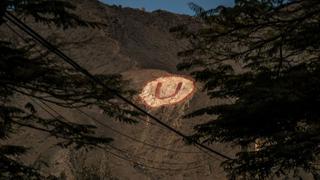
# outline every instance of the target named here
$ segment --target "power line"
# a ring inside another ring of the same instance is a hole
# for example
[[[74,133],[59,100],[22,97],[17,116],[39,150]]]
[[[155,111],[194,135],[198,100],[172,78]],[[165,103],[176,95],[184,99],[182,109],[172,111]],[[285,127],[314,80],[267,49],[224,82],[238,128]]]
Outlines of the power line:
[[[167,148],[151,144],[135,139],[130,136],[120,132],[105,124],[103,124],[96,119],[91,116],[87,113],[83,111],[78,108],[76,108],[76,110],[93,120],[103,126],[121,135],[139,143],[142,143],[153,148],[157,148],[163,150],[165,150],[178,153],[202,153],[200,152],[180,151]],[[11,30],[27,43],[29,43],[28,42],[20,33],[16,31],[7,23],[6,24],[10,30]],[[57,111],[41,100],[39,100],[39,101],[51,110],[55,112],[57,114],[61,116]],[[149,122],[143,119],[139,119],[144,121],[153,125],[158,126],[158,125],[151,122]],[[41,107],[42,106],[35,101],[32,101],[35,103],[39,106]],[[42,107],[46,112],[51,114],[53,116],[52,114]],[[204,153],[205,153],[211,156],[211,155],[204,151]],[[164,127],[160,126],[159,127],[163,128]],[[180,163],[183,164],[187,164],[185,163]],[[201,148],[200,150],[202,150]],[[193,163],[195,163],[194,161]]]
[[[10,30],[15,34],[18,36],[24,41],[28,44],[29,42],[25,37],[15,30],[6,22],[5,23],[9,29]],[[161,128],[165,128],[163,126],[159,126],[159,125],[152,122],[146,121],[148,120],[142,119],[140,118],[139,120],[146,122],[148,124],[150,124]],[[40,55],[42,55],[42,54],[38,48],[37,50]]]
[[[145,145],[150,147],[159,149],[172,152],[179,153],[200,153],[202,152],[190,151],[182,151],[170,149],[155,145],[151,144],[145,142],[134,138],[111,127],[106,124],[103,123],[97,120],[88,114],[81,110],[77,108],[76,110],[77,110],[86,116],[90,118],[96,122],[104,127],[105,127],[122,136],[127,138],[131,140]]]
[[[201,167],[203,166],[199,166],[187,168],[177,168],[175,169],[171,168],[167,168],[155,167],[144,164],[140,162],[135,161],[122,156],[110,151],[108,151],[104,148],[100,146],[96,146],[98,147],[112,155],[119,158],[124,160],[127,161],[134,163],[135,165],[139,165],[139,166],[148,168],[153,169],[168,171],[180,171],[196,169]],[[16,123],[19,125],[28,127],[39,130],[48,132],[44,129],[43,129],[28,125],[15,122]],[[47,112],[52,118],[56,118],[52,113],[44,108],[38,104],[40,108]],[[115,149],[115,147],[111,147],[114,149]],[[119,150],[121,149],[117,149],[115,150]],[[149,160],[147,161],[151,161],[153,160]],[[34,102],[36,101],[31,100]],[[62,118],[64,117],[62,116],[61,116]],[[122,149],[121,151],[123,151]],[[145,158],[144,160],[146,160]]]
[[[148,159],[143,158],[139,156],[133,155],[136,158],[153,163],[166,164],[172,165],[185,164],[193,164],[199,162],[200,162],[200,160],[198,161],[182,163],[170,162],[160,162]],[[27,43],[29,42],[29,41],[25,39],[22,35],[13,29],[9,24],[5,23],[11,31],[12,31],[16,34]],[[201,151],[211,157],[215,159],[220,161],[220,159],[218,159],[213,156],[207,152],[198,147],[200,151]],[[111,147],[111,148],[116,150],[120,152],[121,150],[124,153],[128,153],[124,150],[122,150],[110,145],[111,144],[107,145]],[[143,120],[149,124],[157,126],[161,128],[163,128],[162,126],[158,126],[158,124],[155,124],[152,122],[147,121],[143,119],[139,119],[142,120]],[[184,170],[200,168],[202,166],[198,166],[193,168],[193,167],[185,169],[182,170]],[[154,169],[158,169],[159,171],[159,168],[152,167],[148,167]],[[162,167],[160,170],[164,170]],[[222,172],[223,172],[222,170],[219,174]]]
[[[164,122],[153,115],[149,113],[137,105],[118,93],[117,91],[112,89],[107,86],[99,79],[83,68],[73,60],[57,48],[55,47],[32,29],[12,14],[10,12],[6,11],[4,17],[14,24],[41,44],[46,47],[50,51],[54,53],[60,57],[66,62],[76,69],[77,70],[86,76],[93,82],[101,86],[114,95],[125,102],[141,112],[149,117],[161,125],[173,132],[177,134],[185,139],[192,141],[192,143],[217,155],[229,160],[233,159],[207,146],[196,141],[191,140],[188,136],[177,130]]]
[[[173,165],[183,165],[194,164],[204,162],[201,160],[199,160],[191,162],[172,162],[160,161],[156,161],[148,159],[146,159],[142,157],[137,155],[131,154],[131,156],[132,156],[139,159],[146,161],[148,161],[154,163],[164,164]],[[127,150],[120,149],[110,144],[106,145],[116,150],[126,154],[129,154]]]
[[[178,165],[185,164],[183,165],[194,164],[202,161],[187,162],[183,163],[167,162],[160,162],[148,159],[143,158],[139,156],[133,155],[131,155],[131,156],[141,160],[148,161],[154,163],[163,164],[174,165]],[[174,171],[183,170],[188,170],[200,168],[202,166],[198,166],[194,167],[184,168],[174,169],[164,168],[160,168],[160,170],[170,170]],[[35,101],[36,100],[31,99],[33,102],[46,112],[53,118],[55,118],[57,117],[48,110],[44,107]],[[40,101],[42,103],[56,114],[60,117],[66,120],[66,118],[60,114],[60,113],[56,111],[44,102]],[[124,150],[122,150],[116,147],[109,144],[108,145],[109,147],[122,153],[128,153]],[[151,166],[146,166],[145,164],[141,164],[141,161],[140,164],[147,167],[151,167]],[[152,167],[152,168],[156,168],[154,167]],[[157,169],[159,169],[158,167]]]
[[[200,160],[198,161],[182,163],[172,162],[160,162],[148,159],[143,158],[139,156],[134,155],[130,155],[133,156],[139,159],[153,163],[166,164],[172,165],[187,164],[194,164],[198,162],[202,162]],[[202,167],[202,166],[193,167],[189,168],[177,169],[167,169],[154,167],[143,165],[145,164],[141,164],[142,166],[154,169],[163,170],[168,170],[172,171],[181,170],[190,170]],[[14,32],[16,34],[27,43],[29,42],[19,33],[13,29],[10,25],[6,23],[6,24],[10,30]],[[107,145],[109,146],[113,149],[114,149],[120,152],[127,153],[125,150],[122,150],[111,145]],[[216,158],[212,156],[212,155],[205,151],[200,148],[198,149],[200,150],[209,156],[215,159],[217,159]],[[153,125],[157,126],[158,125],[151,122],[145,121],[148,123],[152,125]],[[115,156],[117,154],[111,154]],[[193,152],[196,153],[200,153],[198,152]],[[144,120],[144,121],[146,120],[142,119],[140,120]],[[158,126],[161,127],[162,129],[162,126]],[[49,113],[48,110],[47,112]],[[109,153],[111,153],[110,151]],[[135,164],[137,164],[136,162]]]
[[[5,23],[9,29],[10,30],[15,34],[18,36],[24,41],[28,44],[29,42],[25,37],[15,30],[6,22]],[[148,124],[150,124],[161,128],[165,128],[163,126],[159,126],[159,125],[152,122],[146,121],[148,120],[142,119],[140,118],[139,120],[146,122]],[[42,54],[40,51],[40,50],[37,49],[38,52],[41,56]]]
[[[143,164],[139,162],[137,162],[135,161],[122,156],[115,153],[107,150],[101,147],[100,147],[101,149],[118,158],[126,161],[134,163],[134,164],[143,168],[145,167],[147,168],[159,170],[168,171],[182,171],[196,169],[201,167],[203,166],[199,166],[191,168],[177,168],[175,169],[171,168],[167,168],[155,167]]]
[[[6,22],[3,23],[6,24],[6,25],[9,29],[10,30],[18,36],[27,43],[28,43],[28,40],[24,37],[12,27]]]
[[[77,108],[76,109],[76,110],[87,117],[91,119],[97,123],[122,136],[133,141],[140,143],[153,148],[168,151],[178,153],[190,153],[194,154],[196,153],[200,153],[202,152],[188,151],[182,151],[166,148],[152,144],[148,143],[145,142],[132,137],[126,134],[121,132],[121,131],[115,129],[108,125],[101,122],[95,118],[83,111]],[[60,113],[55,110],[50,106],[46,103],[40,100],[41,103],[43,104],[52,111],[54,112],[61,117],[66,120]],[[38,103],[34,101],[32,102],[34,102],[41,108],[48,112],[43,106]]]
[[[114,131],[119,134],[120,132],[121,134],[119,135],[125,135],[125,137],[135,141],[137,141],[153,148],[169,151],[177,153],[202,153],[200,152],[191,152],[172,150],[174,149],[163,148],[163,147],[150,144],[138,140],[131,137],[112,128],[111,127],[100,122],[99,121],[83,111],[77,108],[76,110],[81,113],[90,118],[96,122],[100,124],[105,127],[109,128],[110,130]],[[197,163],[202,161],[187,162],[183,163],[164,162],[159,162],[152,160],[147,159],[134,155],[132,155],[140,159],[155,163],[174,164],[192,164]],[[40,100],[38,100],[48,108],[57,114],[58,116],[63,118],[64,119],[65,119],[60,113],[55,110],[50,106],[46,103]],[[196,148],[198,148],[206,154],[211,157],[215,159],[220,161],[220,159],[218,159],[213,156],[207,152],[198,147]],[[127,152],[109,144],[108,146],[118,151],[124,152],[128,153]],[[35,102],[40,108],[45,109],[45,108],[38,103],[34,101],[32,102]],[[49,112],[46,110],[45,110],[45,111]]]

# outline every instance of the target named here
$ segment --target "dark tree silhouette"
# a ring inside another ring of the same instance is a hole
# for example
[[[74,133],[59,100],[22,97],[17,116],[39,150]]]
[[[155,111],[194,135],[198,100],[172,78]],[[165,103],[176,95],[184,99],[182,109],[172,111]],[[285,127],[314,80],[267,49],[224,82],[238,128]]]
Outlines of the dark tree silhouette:
[[[23,96],[29,99],[39,100],[60,106],[66,108],[73,108],[86,107],[92,105],[98,106],[108,115],[118,120],[131,123],[135,123],[139,113],[128,110],[124,105],[115,103],[114,96],[102,88],[93,83],[85,77],[73,69],[53,58],[46,56],[50,53],[40,53],[35,50],[35,43],[27,43],[22,47],[18,47],[12,42],[1,40],[6,37],[0,35],[0,140],[4,142],[21,127],[38,130],[63,140],[58,145],[65,147],[71,146],[76,148],[87,147],[96,147],[102,144],[108,143],[113,139],[106,137],[102,137],[95,135],[95,126],[90,125],[73,123],[61,117],[45,118],[41,117],[37,111],[36,107],[32,101],[21,100],[19,97]],[[9,10],[20,17],[32,17],[37,22],[44,24],[53,24],[60,27],[65,28],[76,26],[83,26],[96,27],[103,26],[103,24],[83,20],[71,12],[76,7],[67,1],[53,0],[1,0],[0,5],[0,24],[5,23],[4,15],[6,10]],[[15,155],[21,155],[27,152],[27,147],[8,145],[0,145],[0,179],[45,179],[41,173],[35,169],[24,165],[20,162],[16,160]],[[98,78],[118,92],[129,96],[135,93],[121,85],[126,82],[122,80],[120,75],[113,74],[111,75],[97,75]],[[25,102],[25,107],[20,105]]]
[[[207,11],[194,4],[190,4],[191,7],[204,22],[203,28],[194,33],[185,26],[176,27],[171,30],[177,33],[182,37],[187,37],[192,44],[191,48],[178,54],[183,58],[183,62],[177,66],[181,70],[190,70],[192,75],[198,80],[204,84],[204,89],[212,99],[229,99],[226,104],[204,107],[191,113],[187,117],[210,115],[218,115],[206,123],[195,126],[196,133],[191,137],[196,140],[209,143],[214,142],[230,143],[242,146],[258,145],[258,148],[251,148],[247,151],[237,153],[235,159],[221,163],[231,178],[244,176],[261,179],[276,175],[286,175],[291,172],[302,169],[316,176],[319,171],[317,163],[320,150],[320,55],[320,0],[237,0],[234,7],[225,7],[221,6]]]

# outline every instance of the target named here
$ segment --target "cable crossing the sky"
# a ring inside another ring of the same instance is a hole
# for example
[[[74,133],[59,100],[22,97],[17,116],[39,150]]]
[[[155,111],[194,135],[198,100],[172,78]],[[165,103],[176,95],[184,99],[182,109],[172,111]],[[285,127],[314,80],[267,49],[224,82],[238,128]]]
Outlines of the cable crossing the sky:
[[[183,151],[171,149],[159,146],[142,141],[132,137],[126,134],[121,132],[121,131],[115,129],[108,125],[101,122],[87,113],[77,108],[74,110],[76,110],[82,114],[89,118],[95,122],[106,128],[107,128],[112,131],[119,135],[131,140],[132,141],[140,143],[150,147],[166,151],[178,153],[184,153],[191,154],[200,153],[202,152],[192,151]],[[41,101],[39,101],[52,111],[66,120],[62,115],[47,104],[45,102]],[[40,108],[44,109],[41,105],[34,101]]]
[[[133,158],[134,158],[146,161],[152,163],[161,164],[165,164],[168,166],[172,166],[183,165],[188,166],[192,164],[197,164],[203,162],[202,160],[195,161],[191,162],[170,162],[162,161],[164,162],[156,161],[152,160],[143,158],[139,156],[131,154],[132,155],[128,155],[128,153],[126,150],[120,149],[112,145],[108,144],[107,146],[110,148],[115,150],[119,152],[123,155],[128,158],[130,157],[131,158],[130,160],[134,161]],[[55,118],[59,117],[67,121],[67,120],[64,116],[44,102],[40,100],[40,103],[32,99],[30,100],[33,102],[52,117],[53,118]],[[199,165],[197,166],[174,169],[170,168],[160,168],[160,170],[178,171],[181,170],[190,170],[199,168],[203,166],[204,165]],[[141,164],[146,167],[150,167],[154,169],[155,167],[150,166],[143,164],[140,162],[137,164]],[[42,104],[44,105],[48,108],[46,108],[40,104]],[[54,114],[50,111],[50,110],[54,112]],[[55,114],[58,116],[56,116],[54,115]]]
[[[217,151],[205,145],[191,139],[189,137],[178,130],[172,127],[140,107],[134,103],[117,92],[117,91],[110,88],[102,82],[102,81],[82,67],[69,57],[49,42],[36,32],[23,22],[16,17],[11,13],[7,11],[4,16],[5,18],[14,24],[20,29],[29,35],[49,50],[61,58],[70,65],[78,71],[85,75],[86,76],[93,82],[101,86],[114,95],[125,102],[141,112],[156,122],[164,127],[180,136],[185,139],[191,142],[192,142],[193,145],[198,146],[225,159],[230,160],[232,160],[232,158]]]
[[[171,149],[160,146],[159,146],[142,141],[141,141],[130,136],[105,124],[101,122],[97,119],[80,109],[79,108],[75,108],[77,111],[89,118],[95,122],[112,131],[128,139],[136,142],[141,143],[147,146],[154,148],[171,152],[180,153],[200,153],[202,152],[191,151],[184,151]],[[13,29],[10,25],[6,23],[9,29],[19,36],[19,37],[27,43],[29,42],[19,33]],[[41,99],[38,100],[48,108],[54,112],[58,115],[63,116],[60,114],[54,109],[46,103]],[[152,122],[147,121],[143,119],[140,119],[138,120],[142,120],[148,123],[149,124],[157,126],[161,128],[165,128],[162,126],[157,125],[159,124],[155,124]],[[32,101],[47,112],[49,113],[47,110],[38,103],[36,101],[32,100]],[[211,156],[211,154],[207,154],[207,152],[203,152],[204,153]],[[40,54],[41,56],[41,52],[39,52]]]

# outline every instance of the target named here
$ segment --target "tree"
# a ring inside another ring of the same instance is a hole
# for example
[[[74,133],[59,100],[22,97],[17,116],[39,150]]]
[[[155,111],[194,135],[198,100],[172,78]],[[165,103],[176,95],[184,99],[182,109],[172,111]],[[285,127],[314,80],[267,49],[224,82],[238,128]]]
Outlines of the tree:
[[[176,27],[171,30],[178,33],[180,37],[188,38],[191,44],[191,48],[178,54],[183,58],[183,62],[177,66],[181,70],[189,70],[196,79],[204,84],[204,89],[211,98],[230,100],[223,104],[204,107],[193,112],[185,117],[191,117],[207,115],[217,115],[217,119],[213,117],[206,123],[195,126],[196,133],[191,137],[195,140],[210,143],[214,142],[231,143],[237,145],[246,146],[258,143],[259,149],[252,148],[245,152],[238,152],[233,160],[227,160],[221,163],[231,178],[245,176],[260,179],[267,178],[274,175],[281,176],[300,169],[313,174],[315,179],[319,170],[317,165],[320,149],[320,87],[320,38],[319,34],[320,4],[319,0],[237,0],[234,7],[228,7],[220,6],[214,9],[206,11],[202,8],[194,4],[189,5],[203,21],[204,25],[199,31],[193,32],[185,26]]]
[[[17,95],[22,95],[31,99],[39,100],[67,108],[76,108],[94,105],[104,110],[106,114],[118,120],[133,123],[137,122],[136,118],[140,114],[127,109],[126,106],[114,102],[114,96],[101,87],[98,86],[73,69],[60,62],[56,59],[48,57],[49,52],[45,53],[40,53],[34,50],[35,43],[27,43],[22,47],[17,47],[14,43],[1,40],[0,43],[0,139],[4,142],[21,127],[30,128],[41,131],[57,138],[63,139],[58,145],[63,147],[88,148],[97,147],[101,144],[109,143],[112,139],[108,137],[102,137],[95,135],[95,126],[71,122],[62,117],[44,118],[39,115],[32,100],[26,102],[24,107],[19,106],[20,101]],[[8,9],[21,17],[33,17],[36,22],[47,24],[53,24],[59,27],[68,28],[75,26],[83,26],[98,27],[104,25],[97,22],[91,22],[81,19],[71,11],[76,7],[67,1],[57,0],[2,0],[0,3],[0,14],[1,24],[6,22],[4,15]],[[13,155],[20,155],[27,152],[27,148],[22,146],[6,145],[0,145],[0,179],[42,179],[46,178],[39,171],[16,160]],[[126,82],[122,80],[120,75],[114,74],[109,75],[96,75],[98,78],[118,92],[129,96],[135,93],[121,85]]]

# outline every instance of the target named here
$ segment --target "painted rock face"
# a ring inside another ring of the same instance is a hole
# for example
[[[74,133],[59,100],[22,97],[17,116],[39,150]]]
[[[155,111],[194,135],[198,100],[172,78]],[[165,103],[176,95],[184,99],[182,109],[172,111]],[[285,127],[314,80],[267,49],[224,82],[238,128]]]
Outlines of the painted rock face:
[[[150,107],[154,107],[152,108],[159,107],[165,105],[169,105],[178,103],[183,101],[192,96],[194,91],[195,91],[195,85],[194,81],[188,78],[179,76],[171,75],[170,76],[166,76],[160,77],[154,80],[147,83],[144,87],[140,95],[139,96],[143,103]]]

